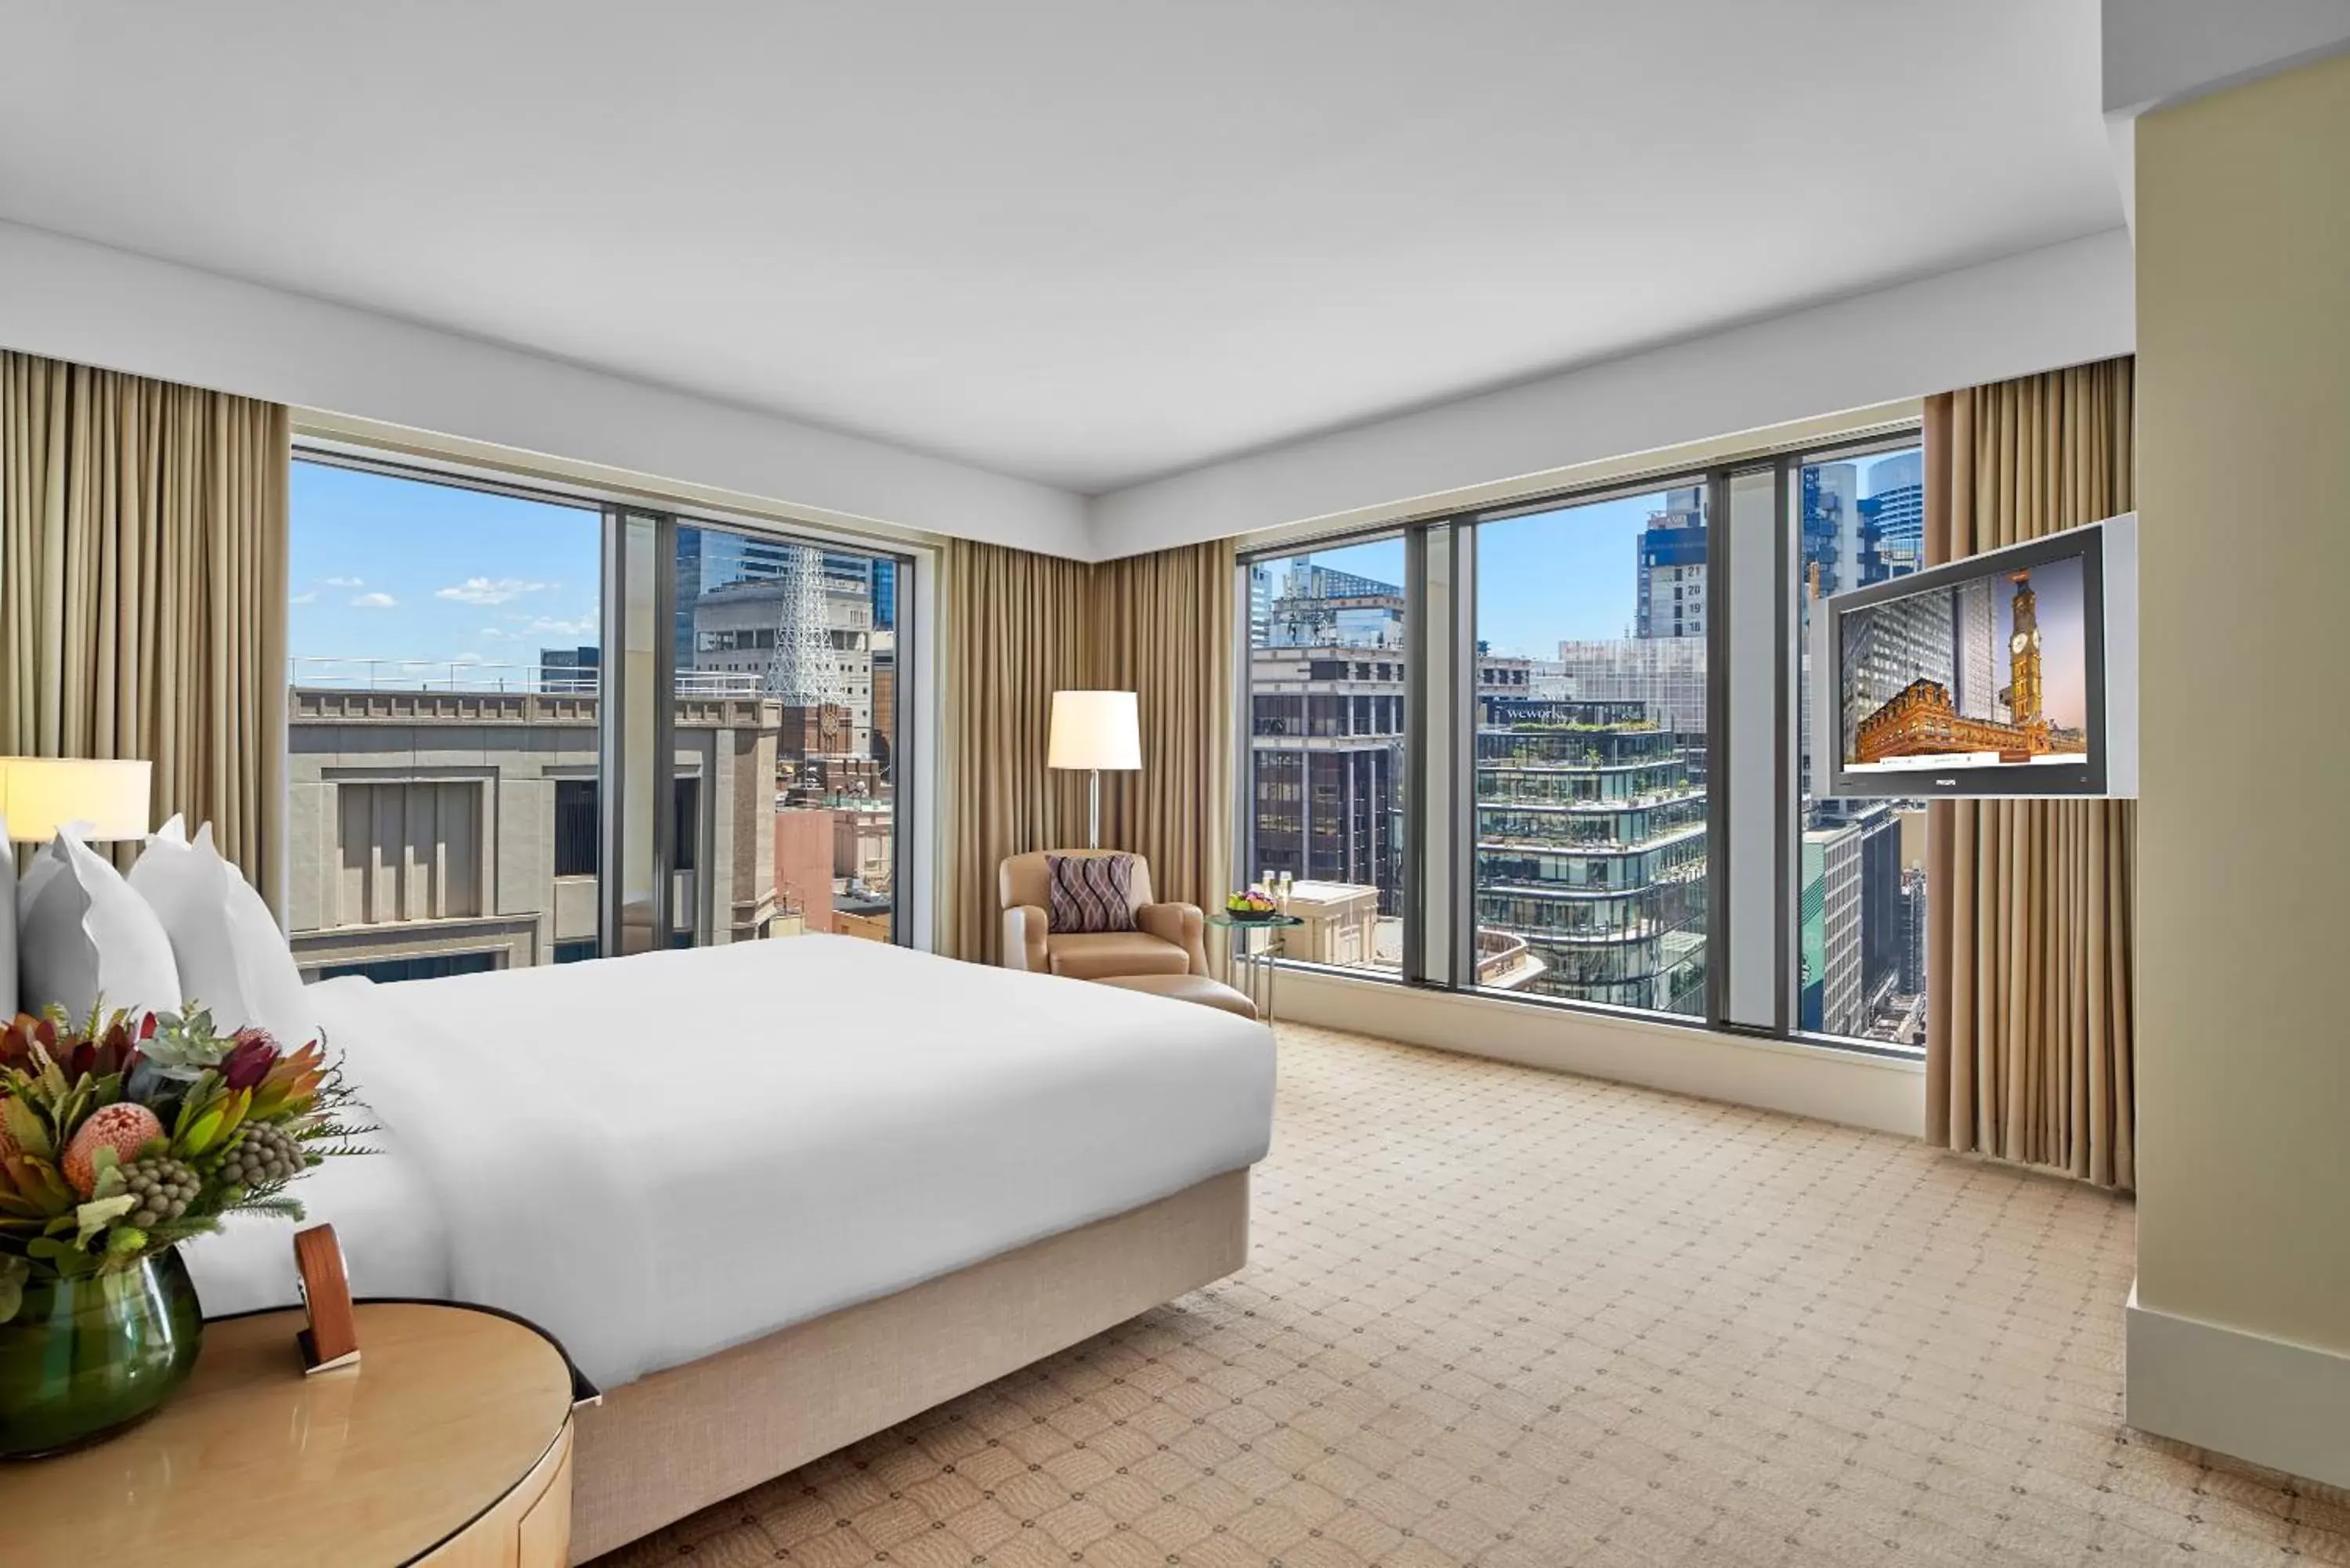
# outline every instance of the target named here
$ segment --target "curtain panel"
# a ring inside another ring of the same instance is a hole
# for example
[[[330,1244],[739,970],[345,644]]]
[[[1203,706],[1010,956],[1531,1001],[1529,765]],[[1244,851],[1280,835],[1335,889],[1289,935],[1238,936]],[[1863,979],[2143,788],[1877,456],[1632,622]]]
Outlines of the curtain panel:
[[[1223,541],[1110,561],[1094,566],[1091,588],[1090,683],[1103,688],[1137,691],[1143,766],[1138,774],[1105,776],[1105,839],[1133,849],[1149,859],[1157,897],[1214,910],[1231,884],[1236,567],[1232,545]]]
[[[1002,935],[996,869],[1012,854],[1082,844],[1087,816],[1085,774],[1045,768],[1051,693],[1066,688],[1136,691],[1144,763],[1139,773],[1103,775],[1103,843],[1145,856],[1159,898],[1203,904],[1220,893],[1229,870],[1234,565],[1230,543],[1209,544],[1092,565],[957,539],[943,556],[943,721],[938,950],[972,961],[999,962]]]
[[[0,753],[148,759],[153,765],[152,814],[213,822],[218,846],[276,906],[285,867],[283,831],[289,425],[285,407],[12,352],[0,352]]]
[[[2136,949],[2136,802],[2054,799],[1931,802],[1929,812],[1928,1054],[1927,1141],[1943,1147],[2060,1171],[2106,1188],[2135,1188],[2133,988]],[[2134,360],[2125,358],[1930,397],[1926,407],[1926,553],[1929,564],[1944,563],[2132,510],[2134,504]]]

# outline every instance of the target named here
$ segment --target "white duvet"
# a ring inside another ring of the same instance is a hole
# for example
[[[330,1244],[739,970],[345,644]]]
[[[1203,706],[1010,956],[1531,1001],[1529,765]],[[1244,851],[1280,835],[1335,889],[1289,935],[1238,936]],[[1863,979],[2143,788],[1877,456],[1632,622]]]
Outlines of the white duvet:
[[[389,1156],[333,1163],[308,1183],[314,1218],[335,1221],[360,1293],[452,1295],[518,1312],[555,1333],[590,1377],[609,1387],[1160,1198],[1263,1157],[1270,1138],[1274,1054],[1269,1031],[1223,1012],[1112,988],[967,964],[850,938],[811,937],[381,986],[341,979],[307,992],[358,1088],[391,1131]],[[286,1231],[244,1224],[192,1247],[191,1263],[210,1314],[287,1299]]]

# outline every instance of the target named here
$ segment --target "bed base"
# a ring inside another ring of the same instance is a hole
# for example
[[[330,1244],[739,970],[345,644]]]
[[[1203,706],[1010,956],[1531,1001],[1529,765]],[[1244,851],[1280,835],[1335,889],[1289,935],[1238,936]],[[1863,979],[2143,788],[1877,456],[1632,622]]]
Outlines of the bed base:
[[[577,1415],[571,1563],[590,1559],[1035,1362],[1241,1268],[1247,1253],[1249,1172],[1225,1173],[1142,1207],[619,1387]]]

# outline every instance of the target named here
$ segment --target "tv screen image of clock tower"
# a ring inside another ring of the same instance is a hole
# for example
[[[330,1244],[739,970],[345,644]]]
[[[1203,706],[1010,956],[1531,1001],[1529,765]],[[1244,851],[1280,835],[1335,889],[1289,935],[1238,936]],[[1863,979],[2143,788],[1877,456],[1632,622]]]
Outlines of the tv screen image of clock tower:
[[[1854,609],[1840,619],[1838,654],[1842,756],[1847,771],[1887,774],[1919,770],[2081,763],[2088,753],[2088,654],[2084,557],[2071,555],[2022,568],[1999,567],[1970,579]]]

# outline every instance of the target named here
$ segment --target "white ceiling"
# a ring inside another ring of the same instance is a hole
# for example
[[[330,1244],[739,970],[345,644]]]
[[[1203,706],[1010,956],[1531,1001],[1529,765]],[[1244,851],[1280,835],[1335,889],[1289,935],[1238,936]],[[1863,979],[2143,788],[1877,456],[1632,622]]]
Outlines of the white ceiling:
[[[842,0],[838,3],[407,0],[381,5],[233,0],[187,5],[0,0],[0,216],[1094,493],[1320,430],[2116,224],[2121,219],[2100,114],[2096,0]]]

